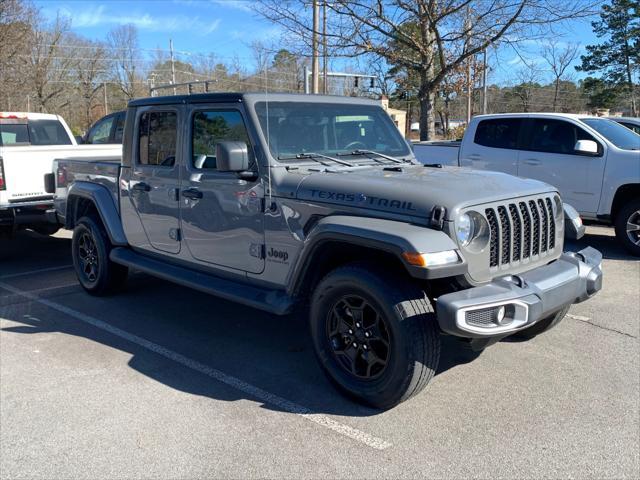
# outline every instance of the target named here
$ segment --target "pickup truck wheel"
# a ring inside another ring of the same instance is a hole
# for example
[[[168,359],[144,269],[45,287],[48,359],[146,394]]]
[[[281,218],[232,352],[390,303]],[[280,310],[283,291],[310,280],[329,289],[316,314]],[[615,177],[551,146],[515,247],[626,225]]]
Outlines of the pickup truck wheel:
[[[616,217],[615,226],[616,236],[623,246],[634,256],[640,256],[640,199],[634,199],[625,205],[618,213]]]
[[[539,321],[530,327],[517,332],[510,336],[522,340],[528,340],[532,339],[538,335],[549,330],[555,326],[565,317],[569,310],[570,306],[568,306],[563,308],[563,309],[552,315]]]
[[[80,284],[88,293],[99,296],[113,292],[124,285],[128,272],[128,268],[109,261],[109,253],[112,247],[107,235],[99,221],[91,217],[82,217],[77,223],[72,235],[72,257],[75,270]]]
[[[391,408],[421,391],[434,375],[440,357],[440,336],[434,311],[423,290],[401,276],[392,275],[372,265],[356,263],[335,269],[321,281],[313,294],[310,313],[310,323],[315,352],[328,378],[348,395],[377,408]]]

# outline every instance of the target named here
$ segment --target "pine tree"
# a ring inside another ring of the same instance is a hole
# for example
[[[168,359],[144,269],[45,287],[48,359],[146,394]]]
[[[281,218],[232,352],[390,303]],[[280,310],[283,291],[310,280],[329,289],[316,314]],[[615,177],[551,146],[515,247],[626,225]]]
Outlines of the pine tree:
[[[611,5],[604,5],[600,14],[600,20],[592,23],[593,29],[597,36],[606,40],[598,45],[590,45],[586,47],[587,53],[581,57],[582,63],[577,69],[588,73],[601,72],[604,83],[613,91],[620,89],[629,95],[632,116],[638,115],[638,111],[634,81],[640,72],[640,0],[612,0]]]

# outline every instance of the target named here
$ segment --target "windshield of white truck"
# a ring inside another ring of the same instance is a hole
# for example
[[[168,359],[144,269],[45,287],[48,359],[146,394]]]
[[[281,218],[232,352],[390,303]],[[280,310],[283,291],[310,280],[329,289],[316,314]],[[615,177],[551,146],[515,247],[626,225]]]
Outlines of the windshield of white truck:
[[[4,119],[0,121],[0,145],[5,146],[54,145],[71,145],[72,142],[66,130],[58,120],[23,120]]]
[[[599,118],[581,118],[581,120],[606,138],[618,148],[626,150],[640,150],[640,136],[627,128],[611,120]]]
[[[371,105],[314,103],[310,102],[268,102],[258,102],[255,106],[264,137],[268,140],[270,151],[275,158],[281,160],[297,160],[314,156],[325,159],[339,156],[344,160],[335,163],[345,163],[350,157],[342,155],[363,152],[361,156],[368,156],[373,152],[393,157],[409,156],[411,153],[408,146],[390,117],[382,108]]]

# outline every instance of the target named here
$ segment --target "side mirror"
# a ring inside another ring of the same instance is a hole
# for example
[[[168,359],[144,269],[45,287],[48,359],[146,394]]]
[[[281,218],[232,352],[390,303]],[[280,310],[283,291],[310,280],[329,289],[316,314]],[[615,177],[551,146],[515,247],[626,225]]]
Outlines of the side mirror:
[[[216,144],[216,158],[217,170],[221,172],[240,172],[248,170],[249,164],[248,147],[244,142],[230,141],[223,141]]]
[[[77,144],[84,144],[85,142],[84,137],[82,136],[77,135],[73,138],[75,138]]]
[[[574,146],[574,150],[579,153],[590,155],[598,155],[598,145],[595,141],[591,140],[578,140]]]

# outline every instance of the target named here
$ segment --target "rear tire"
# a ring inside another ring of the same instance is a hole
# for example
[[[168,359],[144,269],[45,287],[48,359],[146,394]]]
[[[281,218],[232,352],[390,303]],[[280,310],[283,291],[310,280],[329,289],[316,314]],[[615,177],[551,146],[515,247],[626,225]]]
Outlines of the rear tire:
[[[569,305],[556,313],[544,319],[540,320],[532,326],[520,331],[519,331],[510,336],[522,340],[528,340],[532,339],[538,335],[549,330],[558,324],[565,317],[569,310],[570,306]]]
[[[128,273],[128,269],[109,260],[109,256],[112,246],[106,233],[101,223],[93,217],[85,216],[78,221],[73,232],[72,241],[72,258],[77,277],[81,285],[89,294],[99,296],[112,293],[124,286]]]
[[[635,256],[640,256],[640,198],[631,200],[617,213],[615,223],[615,230],[617,239],[624,247],[628,251]]]
[[[441,341],[434,311],[423,290],[401,275],[395,275],[366,263],[355,263],[338,268],[330,273],[319,283],[312,297],[310,315],[310,327],[316,355],[324,371],[332,382],[347,395],[376,408],[388,409],[414,396],[424,388],[434,375],[439,361]]]

